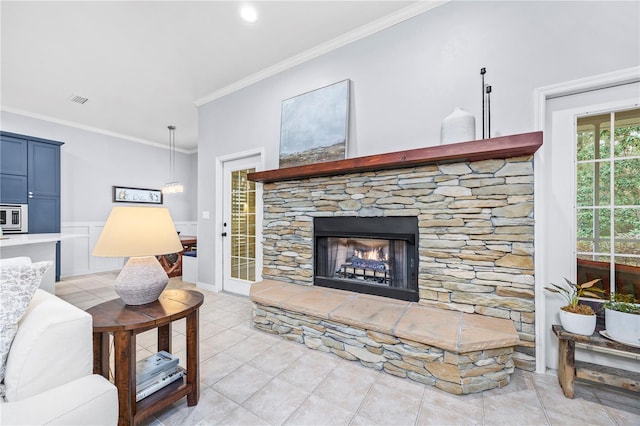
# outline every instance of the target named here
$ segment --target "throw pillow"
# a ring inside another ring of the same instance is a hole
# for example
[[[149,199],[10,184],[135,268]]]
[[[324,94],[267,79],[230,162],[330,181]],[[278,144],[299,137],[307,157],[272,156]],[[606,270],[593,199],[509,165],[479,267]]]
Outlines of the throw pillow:
[[[18,330],[18,322],[24,314],[36,290],[39,286],[43,276],[53,263],[52,261],[46,261],[27,264],[14,264],[10,265],[5,262],[0,262],[0,383],[4,380],[7,357],[13,340]]]

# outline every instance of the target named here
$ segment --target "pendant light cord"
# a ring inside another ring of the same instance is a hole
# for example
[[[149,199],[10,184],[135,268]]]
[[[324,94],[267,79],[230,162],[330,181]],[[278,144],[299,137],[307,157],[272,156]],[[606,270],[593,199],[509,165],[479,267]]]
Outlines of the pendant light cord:
[[[168,128],[170,132],[170,182],[175,182],[174,176],[175,166],[175,131],[176,127],[172,125],[171,124]]]

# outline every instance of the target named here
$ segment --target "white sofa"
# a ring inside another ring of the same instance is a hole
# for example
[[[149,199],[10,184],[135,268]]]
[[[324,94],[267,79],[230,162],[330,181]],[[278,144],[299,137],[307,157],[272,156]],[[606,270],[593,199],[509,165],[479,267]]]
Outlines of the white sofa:
[[[118,418],[118,400],[116,387],[103,377],[93,374],[92,329],[92,317],[84,311],[42,290],[36,290],[24,316],[20,319],[17,333],[11,346],[6,365],[5,380],[5,396],[0,405],[0,425],[6,425],[116,425]]]

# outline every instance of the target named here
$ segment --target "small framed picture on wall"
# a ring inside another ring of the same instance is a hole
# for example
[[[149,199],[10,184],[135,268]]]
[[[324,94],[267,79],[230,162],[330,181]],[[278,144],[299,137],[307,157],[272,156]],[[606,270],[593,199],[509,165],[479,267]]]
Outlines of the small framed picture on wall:
[[[155,204],[163,204],[163,195],[161,190],[153,189],[138,188],[119,186],[112,186],[112,202]]]

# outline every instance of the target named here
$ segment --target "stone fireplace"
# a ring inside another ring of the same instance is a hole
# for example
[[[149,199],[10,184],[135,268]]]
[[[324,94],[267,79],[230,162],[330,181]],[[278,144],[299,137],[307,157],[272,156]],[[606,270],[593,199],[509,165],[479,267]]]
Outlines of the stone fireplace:
[[[412,161],[412,151],[385,154],[386,165],[380,166],[369,158],[345,160],[326,166],[319,173],[317,165],[255,173],[250,179],[264,182],[263,191],[264,217],[263,222],[263,279],[310,286],[319,285],[335,286],[347,282],[359,291],[364,286],[374,289],[373,294],[415,301],[424,306],[509,320],[513,322],[520,341],[513,356],[515,366],[528,370],[535,370],[534,284],[533,154],[542,143],[542,134],[536,133],[422,149],[420,161]],[[389,218],[405,218],[416,222],[417,231],[413,236],[389,237],[386,233],[395,228],[382,221]],[[334,219],[353,228],[356,234],[337,236],[333,229],[324,229],[326,219]],[[361,236],[355,218],[370,224],[380,219],[383,225],[363,226],[380,234]],[[415,259],[406,253],[389,263],[389,252],[412,252],[411,241],[415,244]],[[398,274],[409,277],[415,272],[417,277],[415,288],[409,279],[393,280],[388,275]],[[382,260],[361,259],[373,254],[383,256]],[[342,171],[335,168],[344,164],[350,166]],[[396,297],[402,293],[410,294],[409,298]]]
[[[316,217],[313,222],[314,236],[314,285],[388,297],[410,301],[418,301],[418,217],[399,216],[401,217]]]

